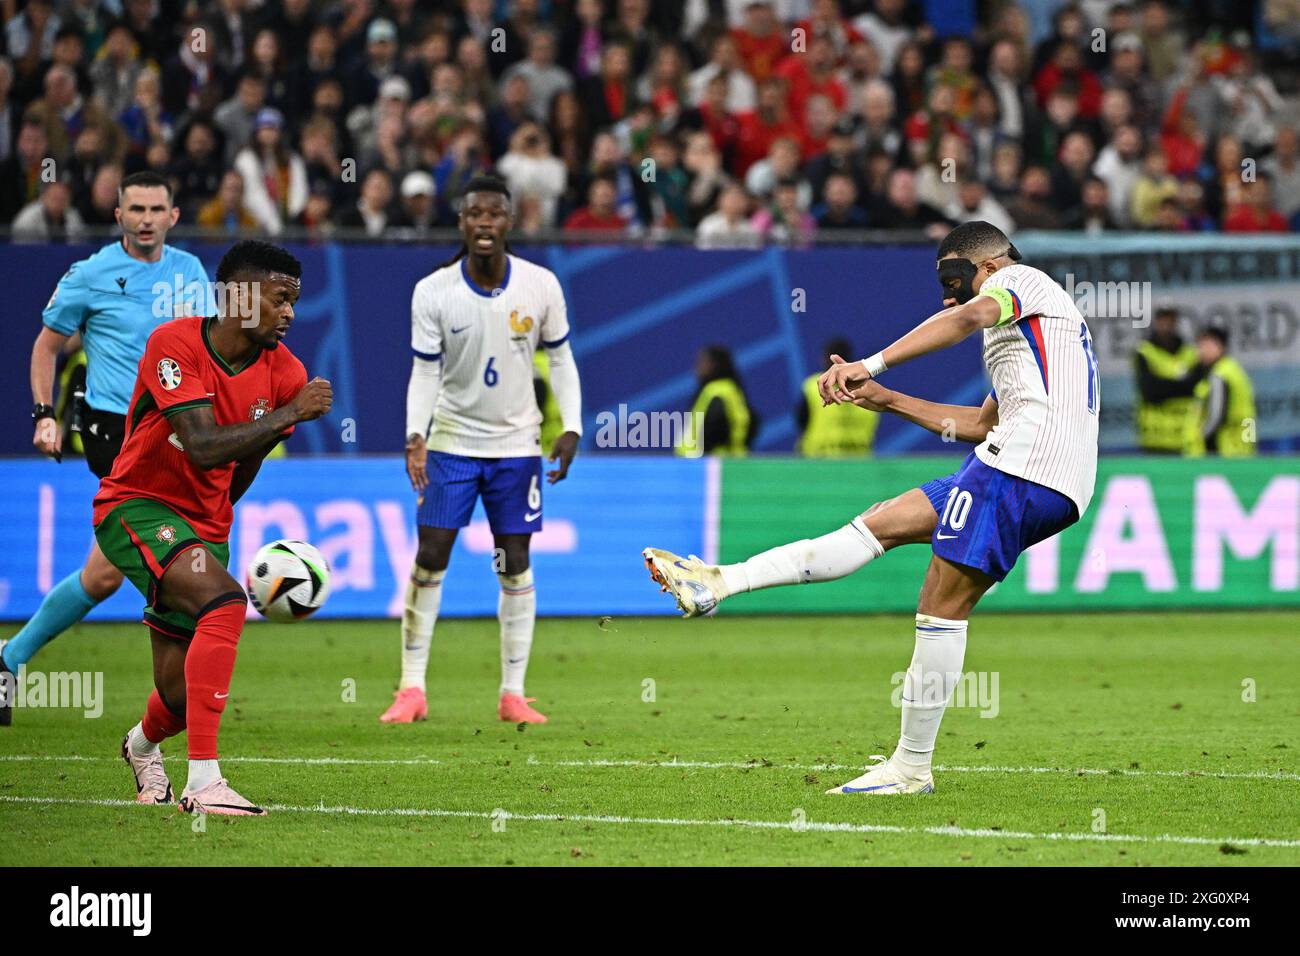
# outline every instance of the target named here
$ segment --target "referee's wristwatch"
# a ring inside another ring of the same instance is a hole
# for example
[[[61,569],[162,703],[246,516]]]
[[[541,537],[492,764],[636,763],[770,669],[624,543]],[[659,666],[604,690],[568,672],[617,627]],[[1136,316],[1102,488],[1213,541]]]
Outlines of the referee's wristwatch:
[[[32,418],[35,423],[47,418],[52,419],[56,418],[54,406],[44,403],[35,403],[32,408]]]

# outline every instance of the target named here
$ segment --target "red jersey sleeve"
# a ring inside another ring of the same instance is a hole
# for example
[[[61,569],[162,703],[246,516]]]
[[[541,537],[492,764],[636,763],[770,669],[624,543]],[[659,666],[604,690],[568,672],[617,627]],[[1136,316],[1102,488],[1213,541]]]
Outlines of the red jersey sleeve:
[[[183,410],[213,404],[212,395],[208,392],[201,375],[207,361],[202,344],[195,330],[198,326],[185,320],[162,324],[149,338],[139,370],[140,380],[151,396],[160,412],[169,417]]]
[[[275,395],[274,404],[277,409],[288,404],[306,384],[308,380],[305,365],[282,345],[276,351],[282,354],[277,356],[278,361],[275,376]],[[281,434],[281,440],[288,438],[294,431],[293,425]]]

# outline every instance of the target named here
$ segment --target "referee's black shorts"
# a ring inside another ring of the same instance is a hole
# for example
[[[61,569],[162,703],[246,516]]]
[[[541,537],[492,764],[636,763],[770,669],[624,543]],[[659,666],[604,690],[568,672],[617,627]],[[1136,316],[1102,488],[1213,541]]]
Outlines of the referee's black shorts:
[[[126,423],[125,415],[96,410],[83,403],[81,419],[81,437],[85,458],[90,469],[98,478],[103,479],[111,472],[114,461],[121,448],[124,438]]]

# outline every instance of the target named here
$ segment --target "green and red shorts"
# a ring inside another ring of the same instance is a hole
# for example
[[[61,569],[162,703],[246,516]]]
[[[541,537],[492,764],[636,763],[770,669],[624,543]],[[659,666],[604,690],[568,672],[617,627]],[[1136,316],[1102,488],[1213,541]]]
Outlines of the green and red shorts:
[[[168,608],[160,602],[158,592],[164,573],[176,560],[205,561],[215,559],[225,568],[229,561],[229,542],[216,543],[200,538],[189,523],[166,505],[151,499],[138,498],[125,501],[113,508],[95,528],[95,536],[103,553],[145,597],[144,623],[161,634],[179,640],[187,641],[193,637],[196,621],[188,615]]]

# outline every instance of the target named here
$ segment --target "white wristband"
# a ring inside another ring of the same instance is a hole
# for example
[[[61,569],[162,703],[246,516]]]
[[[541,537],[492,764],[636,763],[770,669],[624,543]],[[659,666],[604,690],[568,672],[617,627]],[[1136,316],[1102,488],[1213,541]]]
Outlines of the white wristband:
[[[880,374],[887,370],[887,366],[882,352],[878,352],[868,358],[861,361],[863,365],[873,379],[878,378]]]

